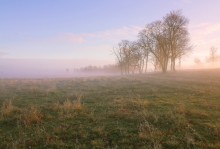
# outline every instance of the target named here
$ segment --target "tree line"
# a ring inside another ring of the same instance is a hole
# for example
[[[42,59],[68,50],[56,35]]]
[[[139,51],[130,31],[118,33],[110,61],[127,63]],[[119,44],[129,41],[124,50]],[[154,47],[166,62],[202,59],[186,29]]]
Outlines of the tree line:
[[[90,65],[82,67],[79,68],[74,70],[75,72],[90,73],[118,73],[119,71],[118,66],[114,64],[111,64],[102,66],[98,67],[100,66]]]
[[[160,20],[147,24],[138,34],[138,39],[135,41],[121,40],[113,50],[114,54],[116,58],[118,67],[119,67],[122,74],[139,73],[145,73],[148,71],[148,67],[149,63],[153,64],[155,70],[159,70],[165,73],[169,70],[174,71],[176,70],[176,64],[178,61],[181,66],[181,57],[191,50],[189,34],[187,27],[189,22],[187,18],[182,15],[181,11],[172,11],[169,13]]]

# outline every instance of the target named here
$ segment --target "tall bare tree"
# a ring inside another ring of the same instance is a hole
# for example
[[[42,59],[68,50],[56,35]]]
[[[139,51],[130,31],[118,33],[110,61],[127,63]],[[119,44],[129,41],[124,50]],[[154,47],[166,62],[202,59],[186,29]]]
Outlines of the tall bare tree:
[[[127,66],[129,54],[129,50],[128,43],[130,43],[126,40],[122,40],[122,41],[118,43],[117,47],[113,49],[114,55],[115,53],[117,63],[120,68],[122,74],[126,73],[124,74],[128,73],[129,70],[128,70]]]
[[[139,46],[137,43],[138,42],[134,42],[126,40],[121,40],[123,41],[119,42],[118,47],[113,50],[115,55],[116,55],[118,65],[120,68],[122,73],[125,74],[134,73],[138,71],[140,73],[144,72],[143,71],[143,67],[144,67],[143,63],[143,59],[144,55]]]
[[[146,42],[148,50],[151,54],[151,56],[155,58],[152,58],[156,60],[154,61],[158,63],[154,66],[156,66],[156,65],[160,67],[164,73],[167,71],[167,67],[169,59],[169,54],[170,56],[169,50],[167,46],[168,46],[168,39],[166,36],[164,29],[163,22],[159,21],[157,21],[150,24],[149,24],[145,27],[145,31],[143,35],[141,36],[145,39],[142,39]]]
[[[145,57],[144,52],[142,48],[140,48],[140,46],[138,42],[130,42],[131,57],[129,58],[131,58],[130,62],[130,66],[132,70],[133,73],[137,72],[142,73],[144,68],[144,59]]]
[[[163,22],[167,38],[168,38],[168,47],[170,52],[170,56],[171,70],[174,71],[175,71],[176,64],[176,60],[179,59],[181,60],[181,57],[192,48],[189,45],[189,34],[187,29],[188,21],[189,23],[188,19],[181,14],[181,11],[172,11],[166,15],[163,19]]]
[[[139,48],[142,50],[145,63],[145,73],[147,72],[149,59],[150,51],[150,44],[147,37],[147,31],[148,30],[144,29],[140,31],[138,35],[139,38],[138,41]]]

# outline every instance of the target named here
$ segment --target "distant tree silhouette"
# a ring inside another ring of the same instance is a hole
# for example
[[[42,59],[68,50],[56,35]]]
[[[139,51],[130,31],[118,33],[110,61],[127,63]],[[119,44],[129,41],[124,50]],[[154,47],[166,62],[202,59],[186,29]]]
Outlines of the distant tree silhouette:
[[[217,52],[217,48],[213,47],[211,47],[210,50],[210,55],[208,59],[209,62],[215,63],[219,58]]]

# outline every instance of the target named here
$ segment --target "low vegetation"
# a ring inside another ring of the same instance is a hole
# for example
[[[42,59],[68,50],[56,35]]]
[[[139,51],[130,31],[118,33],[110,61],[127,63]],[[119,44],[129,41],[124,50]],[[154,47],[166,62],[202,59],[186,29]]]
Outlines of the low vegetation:
[[[0,80],[0,106],[1,110],[0,119],[0,148],[66,148],[148,148],[156,149],[165,148],[220,148],[220,82],[220,70],[211,70],[209,71],[189,71],[163,74],[154,74],[129,76],[80,78],[68,79],[46,79],[24,80]]]

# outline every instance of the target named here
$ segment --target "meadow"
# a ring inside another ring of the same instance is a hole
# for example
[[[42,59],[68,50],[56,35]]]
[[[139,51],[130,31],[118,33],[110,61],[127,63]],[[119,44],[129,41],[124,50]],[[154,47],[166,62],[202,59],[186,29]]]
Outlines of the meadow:
[[[124,76],[81,77],[76,78],[54,79],[0,79],[0,148],[8,149],[27,148],[88,148],[119,149],[123,148],[154,149],[167,148],[171,149],[190,148],[220,148],[220,70],[181,71],[180,72],[163,74],[158,73]]]

